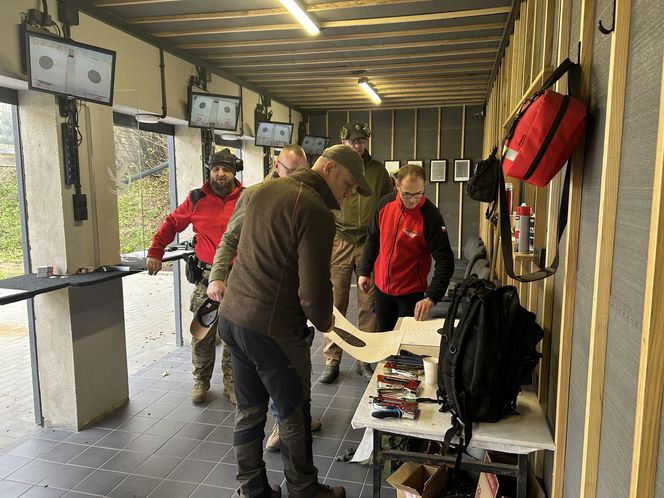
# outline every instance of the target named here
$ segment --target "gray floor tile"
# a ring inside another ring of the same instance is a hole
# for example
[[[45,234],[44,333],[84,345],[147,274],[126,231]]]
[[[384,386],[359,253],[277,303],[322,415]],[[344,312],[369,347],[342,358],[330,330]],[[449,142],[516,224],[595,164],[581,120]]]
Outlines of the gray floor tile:
[[[201,485],[196,488],[196,490],[192,493],[190,498],[229,498],[234,495],[237,497],[234,489],[216,487],[204,485]]]
[[[359,403],[359,399],[354,397],[335,396],[330,404],[330,408],[334,408],[347,409],[355,411]]]
[[[322,426],[320,431],[316,433],[317,436],[330,438],[333,439],[342,439],[346,433],[348,428],[348,424],[343,424],[327,422],[322,424]]]
[[[160,436],[169,437],[169,438],[173,436],[181,429],[187,424],[183,421],[173,420],[159,420],[146,431],[144,431],[148,434],[158,435]]]
[[[336,455],[341,443],[341,439],[335,439],[324,437],[314,437],[312,442],[313,454],[321,456],[334,457]]]
[[[218,409],[216,410],[233,411],[235,407],[227,398],[222,396],[207,406],[207,408]]]
[[[153,453],[166,442],[168,441],[168,437],[149,434],[141,434],[127,445],[125,449],[132,451],[148,453]]]
[[[327,475],[328,478],[353,482],[364,483],[368,471],[368,467],[356,463],[342,462],[334,461]]]
[[[193,406],[181,405],[170,412],[164,416],[164,419],[171,420],[176,420],[183,421],[187,423],[196,418],[205,408],[198,408]]]
[[[65,442],[68,443],[73,443],[87,445],[92,445],[103,438],[110,434],[113,431],[110,429],[94,427],[89,429],[72,434]]]
[[[161,480],[154,478],[134,475],[130,475],[116,487],[108,493],[108,496],[115,498],[146,498],[159,484]]]
[[[233,465],[236,465],[235,451],[231,450],[222,458],[221,462]]]
[[[327,408],[333,401],[334,397],[330,395],[322,394],[311,394],[311,407],[320,407]]]
[[[210,409],[206,409],[193,421],[198,423],[219,425],[226,419],[231,412],[227,411],[218,410]]]
[[[206,440],[209,441],[224,443],[229,444],[233,444],[233,429],[229,427],[224,427],[222,426],[215,429],[207,436]]]
[[[58,489],[47,487],[38,486],[34,486],[20,496],[23,498],[57,498],[63,495],[63,494],[67,492],[63,489]]]
[[[57,441],[53,441],[35,438],[31,438],[20,445],[11,449],[8,453],[10,455],[21,456],[29,458],[35,458],[43,453],[59,444]]]
[[[366,390],[366,385],[364,386],[343,386],[338,389],[337,395],[344,397],[354,398],[359,400],[362,396]]]
[[[33,461],[23,466],[19,469],[11,474],[7,478],[10,480],[24,482],[32,484],[36,484],[58,470],[62,465],[59,463],[50,462],[39,460],[33,460]]]
[[[0,480],[0,495],[4,498],[13,498],[19,496],[31,488],[31,484],[22,483],[14,481],[6,480]]]
[[[151,404],[140,412],[139,412],[138,416],[149,417],[153,418],[160,419],[177,407],[177,405],[170,404],[158,402]]]
[[[68,464],[63,466],[55,472],[39,482],[39,485],[68,490],[73,488],[81,481],[91,473],[94,469],[86,467],[71,465]]]
[[[98,447],[92,447],[87,449],[69,462],[71,464],[95,468],[99,468],[107,461],[116,454],[118,453],[118,450]]]
[[[94,444],[94,446],[115,449],[122,449],[124,448],[140,435],[140,433],[120,431],[116,430],[100,440]]]
[[[20,468],[33,460],[30,458],[12,455],[0,455],[0,479],[4,478],[6,477]]]
[[[395,489],[391,487],[381,487],[381,498],[396,498],[397,494]],[[361,493],[360,498],[373,498],[373,486],[370,484],[365,484],[362,489]]]
[[[162,455],[152,455],[133,471],[134,474],[152,477],[165,478],[182,460],[182,458],[178,457]]]
[[[214,463],[195,460],[184,459],[168,476],[168,480],[184,481],[198,484],[202,482],[215,465]]]
[[[263,459],[265,463],[267,469],[277,471],[283,471],[283,462],[282,457],[280,452],[275,452],[265,451],[263,454]]]
[[[129,475],[128,474],[104,470],[99,469],[94,471],[74,488],[74,491],[93,494],[106,495]]]
[[[337,383],[329,384],[325,384],[318,382],[316,382],[311,389],[312,394],[322,394],[332,396],[338,393],[340,387]]]
[[[178,437],[182,437],[186,438],[202,440],[206,438],[215,428],[214,425],[195,423],[189,423],[182,428],[177,434]]]
[[[146,431],[157,422],[154,418],[137,415],[128,420],[117,429],[129,432],[141,433]]]
[[[69,491],[62,495],[62,498],[88,498],[92,496],[98,496],[96,495],[95,495],[73,491]]]
[[[72,431],[61,430],[55,429],[45,429],[39,433],[35,436],[41,439],[45,439],[57,441],[63,441],[75,433]]]
[[[170,392],[165,394],[159,399],[159,403],[179,405],[190,399],[190,395],[188,393],[184,393],[175,391],[176,392]]]
[[[330,457],[326,457],[314,455],[314,463],[318,470],[319,480],[326,476],[335,458]]]
[[[232,445],[223,443],[218,443],[210,441],[204,441],[191,452],[188,458],[214,462],[218,462],[232,449]]]
[[[185,458],[201,441],[174,437],[170,439],[154,452],[157,454],[180,457]]]
[[[139,394],[135,395],[132,399],[140,403],[144,403],[148,404],[153,403],[163,396],[166,393],[163,391],[148,389],[143,389]]]
[[[353,429],[353,428],[349,426],[347,432],[344,437],[345,440],[350,441],[356,442],[356,443],[361,441],[364,435],[365,430],[364,428],[358,429]]]
[[[155,498],[181,498],[190,496],[192,492],[196,489],[196,485],[191,483],[164,480],[155,488],[149,496]],[[215,496],[218,498],[218,495]]]
[[[148,453],[141,453],[129,451],[120,451],[105,463],[101,467],[102,469],[128,473],[132,472],[150,456]]]
[[[212,470],[202,483],[207,485],[231,488],[235,487],[235,476],[237,472],[237,466],[223,463],[218,463]]]
[[[133,416],[129,413],[120,413],[114,412],[96,423],[95,427],[101,428],[112,429],[116,429]]]
[[[330,486],[343,486],[346,491],[346,498],[359,498],[362,488],[362,484],[334,479],[330,478],[326,478],[323,483]]]
[[[61,463],[66,463],[87,449],[85,445],[75,444],[63,442],[40,455],[39,459]]]

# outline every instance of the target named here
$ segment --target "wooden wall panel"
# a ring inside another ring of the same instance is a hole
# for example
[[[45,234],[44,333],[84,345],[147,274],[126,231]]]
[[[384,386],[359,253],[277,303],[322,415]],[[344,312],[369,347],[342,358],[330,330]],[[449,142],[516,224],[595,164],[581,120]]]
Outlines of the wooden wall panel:
[[[370,152],[374,158],[382,162],[391,159],[390,154],[390,146],[392,130],[391,129],[391,111],[387,110],[374,110],[371,117],[372,125],[372,140]]]
[[[405,160],[414,159],[413,154],[415,123],[415,109],[397,109],[395,112],[395,125],[394,134],[395,140],[394,157]]]
[[[327,113],[328,127],[328,135],[331,138],[330,145],[336,144],[340,143],[340,131],[342,126],[348,122],[347,115],[346,111],[331,111]]]

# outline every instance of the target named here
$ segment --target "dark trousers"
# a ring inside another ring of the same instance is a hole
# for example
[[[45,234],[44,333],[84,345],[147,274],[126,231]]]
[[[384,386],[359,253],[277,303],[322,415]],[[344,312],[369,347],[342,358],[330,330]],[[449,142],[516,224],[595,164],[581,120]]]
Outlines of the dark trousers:
[[[319,492],[317,469],[313,463],[310,406],[310,388],[311,366],[310,349],[304,329],[291,338],[269,336],[242,327],[220,316],[218,333],[231,350],[237,403],[234,434],[234,444],[238,470],[236,477],[243,497],[258,498],[271,496],[262,455],[265,423],[269,397],[273,399],[279,413],[280,446],[289,495],[295,498],[309,498]]]
[[[376,287],[375,303],[376,325],[376,330],[379,332],[394,330],[394,327],[399,317],[410,316],[414,316],[414,312],[416,303],[424,298],[424,293],[422,292],[399,296],[394,296],[383,293]]]

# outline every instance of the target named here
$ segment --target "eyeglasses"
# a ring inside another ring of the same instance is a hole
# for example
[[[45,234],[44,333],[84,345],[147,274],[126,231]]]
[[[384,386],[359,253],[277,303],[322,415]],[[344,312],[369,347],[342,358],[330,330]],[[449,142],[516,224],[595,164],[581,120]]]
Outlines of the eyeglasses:
[[[425,193],[426,192],[422,191],[415,193],[410,193],[399,190],[402,199],[405,200],[418,200],[422,198]]]
[[[290,168],[278,159],[277,160],[278,164],[280,164],[286,171],[288,175],[289,175],[297,169],[298,168]]]
[[[366,138],[357,138],[359,139],[349,140],[348,141],[349,143],[353,145],[366,145],[368,141]]]

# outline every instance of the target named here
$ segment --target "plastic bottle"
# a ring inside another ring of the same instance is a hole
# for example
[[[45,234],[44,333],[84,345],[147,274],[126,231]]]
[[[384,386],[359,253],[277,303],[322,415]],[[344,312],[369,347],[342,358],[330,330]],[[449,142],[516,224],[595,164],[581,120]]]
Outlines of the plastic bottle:
[[[506,183],[505,186],[506,196],[508,209],[508,213],[512,214],[513,198],[513,185],[510,183]]]
[[[517,215],[516,226],[519,231],[518,247],[517,252],[523,254],[528,254],[529,252],[530,217],[531,212],[531,208],[524,203],[522,205],[517,207]]]

